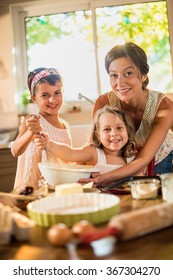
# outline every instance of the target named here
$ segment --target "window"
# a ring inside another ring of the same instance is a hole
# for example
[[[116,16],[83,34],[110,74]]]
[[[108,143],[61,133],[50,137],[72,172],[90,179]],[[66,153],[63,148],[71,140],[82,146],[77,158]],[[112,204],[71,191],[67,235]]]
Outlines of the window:
[[[147,55],[150,67],[149,78],[149,87],[164,92],[170,92],[172,89],[172,78],[171,61],[169,37],[168,26],[167,11],[166,2],[162,1],[154,2],[117,6],[96,8],[97,24],[97,28],[99,59],[99,64],[101,71],[101,84],[102,92],[108,88],[108,79],[105,79],[105,70],[103,66],[104,58],[107,52],[115,45],[127,41],[131,41],[141,46],[145,51]]]
[[[25,17],[26,35],[27,47],[28,69],[30,71],[40,66],[53,67],[57,68],[60,72],[64,80],[64,97],[65,101],[78,100],[78,93],[82,92],[91,98],[97,91],[96,69],[93,37],[92,24],[92,11],[84,10],[73,12],[56,14],[44,16],[32,17]]]
[[[18,8],[14,9],[14,15],[19,15],[19,19],[14,17],[16,30],[15,34],[16,42],[16,59],[18,67],[17,80],[18,93],[25,87],[27,73],[35,68],[44,66],[57,67],[64,78],[65,101],[71,101],[78,100],[78,94],[81,92],[91,99],[96,99],[98,95],[110,90],[109,79],[104,67],[104,59],[107,51],[115,45],[127,41],[131,41],[137,43],[146,51],[150,67],[149,78],[150,82],[149,86],[154,89],[166,92],[172,92],[172,69],[170,49],[170,40],[169,33],[166,1],[147,0],[143,1],[134,0],[124,1],[109,1],[105,0],[87,1],[74,1],[58,1],[58,3],[46,4],[40,6],[32,2],[32,6],[25,5],[22,9]],[[17,29],[20,27],[21,32]],[[25,36],[26,40],[22,40]]]

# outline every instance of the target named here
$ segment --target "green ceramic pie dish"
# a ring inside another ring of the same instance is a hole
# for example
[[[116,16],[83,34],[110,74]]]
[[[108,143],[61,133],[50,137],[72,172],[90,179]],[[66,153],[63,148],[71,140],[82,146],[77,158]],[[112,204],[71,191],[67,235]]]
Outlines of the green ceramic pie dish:
[[[118,214],[119,210],[119,204],[120,200],[118,196],[108,194],[96,193],[79,193],[79,194],[59,196],[51,196],[40,199],[32,202],[27,205],[27,211],[30,218],[35,221],[37,225],[45,227],[49,227],[55,224],[60,223],[64,223],[70,227],[76,222],[84,219],[89,221],[93,224],[98,224],[106,222],[114,215]]]

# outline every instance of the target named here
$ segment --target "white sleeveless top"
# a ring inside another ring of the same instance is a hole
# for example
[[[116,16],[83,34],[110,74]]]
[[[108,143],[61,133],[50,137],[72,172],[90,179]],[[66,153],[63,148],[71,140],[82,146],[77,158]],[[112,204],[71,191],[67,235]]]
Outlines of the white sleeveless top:
[[[111,164],[107,164],[106,159],[106,157],[103,149],[97,148],[96,149],[98,158],[97,162],[95,166],[98,167],[99,170],[101,174],[103,174],[117,169],[123,166],[124,165],[117,165]],[[129,157],[131,158],[127,158],[127,163],[131,162],[134,158],[135,157]]]
[[[38,181],[40,178],[41,174],[38,167],[38,163],[47,159],[43,158],[42,160],[42,155],[45,155],[38,148],[36,144],[35,144],[33,140],[28,146],[26,150],[23,154],[18,157],[17,168],[14,186],[14,188],[20,187],[22,188],[26,186],[31,186],[35,188],[39,187],[38,186]],[[50,139],[51,139],[58,142],[65,143],[69,145],[71,145],[71,137],[68,123],[61,119],[65,127],[65,129],[61,129],[57,128],[52,125],[41,115],[40,116],[40,122],[42,126],[44,131],[49,134]],[[51,159],[56,163],[60,161],[60,159],[59,159],[52,154],[51,155]]]

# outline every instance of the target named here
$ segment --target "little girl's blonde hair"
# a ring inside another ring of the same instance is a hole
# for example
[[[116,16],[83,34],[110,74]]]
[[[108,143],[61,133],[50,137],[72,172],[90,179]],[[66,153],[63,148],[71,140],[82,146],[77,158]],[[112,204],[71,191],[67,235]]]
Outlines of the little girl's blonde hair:
[[[121,156],[125,157],[129,157],[133,156],[137,154],[137,151],[135,137],[135,133],[133,124],[130,118],[125,111],[116,107],[112,107],[108,105],[107,105],[100,109],[96,112],[93,124],[91,135],[91,144],[95,146],[97,148],[102,148],[102,144],[98,138],[98,134],[100,127],[100,122],[99,124],[100,116],[106,113],[109,113],[114,114],[114,115],[119,117],[124,123],[126,127],[128,136],[128,141],[124,146],[122,149]]]

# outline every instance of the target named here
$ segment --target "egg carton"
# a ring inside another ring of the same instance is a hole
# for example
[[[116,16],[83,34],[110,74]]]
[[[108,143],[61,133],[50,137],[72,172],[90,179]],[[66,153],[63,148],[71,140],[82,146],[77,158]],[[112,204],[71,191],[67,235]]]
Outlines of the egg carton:
[[[29,240],[31,235],[31,229],[35,226],[35,222],[25,216],[21,214],[16,212],[12,212],[12,209],[8,206],[4,206],[1,202],[0,205],[0,245],[5,245],[10,243],[12,236],[14,236],[17,241],[22,241]]]

